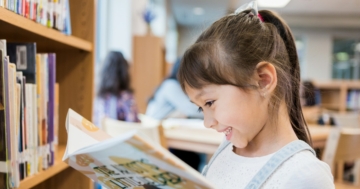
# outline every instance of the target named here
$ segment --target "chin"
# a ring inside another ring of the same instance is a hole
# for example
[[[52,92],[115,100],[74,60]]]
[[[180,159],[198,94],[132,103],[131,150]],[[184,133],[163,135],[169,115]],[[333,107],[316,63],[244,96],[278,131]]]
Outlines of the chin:
[[[238,148],[242,149],[247,147],[248,143],[247,141],[237,141],[235,142],[231,142],[233,143],[233,147],[234,145],[237,149]]]

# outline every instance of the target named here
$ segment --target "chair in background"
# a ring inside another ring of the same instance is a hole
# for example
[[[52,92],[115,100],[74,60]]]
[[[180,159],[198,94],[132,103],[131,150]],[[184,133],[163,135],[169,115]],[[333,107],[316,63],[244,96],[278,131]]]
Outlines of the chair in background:
[[[360,116],[359,112],[350,112],[348,113],[331,113],[331,115],[334,119],[336,125],[347,128],[349,127],[354,128],[360,128]]]
[[[160,144],[162,147],[167,148],[166,141],[163,129],[160,123],[161,122],[149,122],[143,123],[126,122],[113,119],[109,118],[104,118],[102,121],[102,128],[105,132],[114,137],[115,136],[123,134],[130,131],[137,130],[137,135],[141,137],[152,141],[157,144]]]
[[[343,178],[344,176],[344,166],[345,162],[356,162],[353,170],[354,176],[354,181],[353,185],[360,186],[360,150],[359,146],[360,142],[360,128],[334,128],[331,132],[328,138],[323,155],[322,160],[327,163],[328,163],[335,178],[335,182],[340,183],[344,182]]]

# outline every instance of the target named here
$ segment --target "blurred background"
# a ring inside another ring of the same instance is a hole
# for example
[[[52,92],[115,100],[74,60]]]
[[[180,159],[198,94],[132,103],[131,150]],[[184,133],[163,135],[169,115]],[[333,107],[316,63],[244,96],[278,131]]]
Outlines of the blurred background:
[[[132,82],[139,105],[140,112],[145,112],[146,102],[157,86],[168,73],[172,65],[195,40],[203,30],[216,20],[225,15],[231,13],[237,8],[250,0],[120,0],[108,0],[106,1],[98,1],[97,11],[96,40],[96,70],[100,70],[105,56],[111,50],[121,51],[130,64],[132,72]],[[258,1],[259,9],[268,9],[278,12],[285,20],[291,28],[295,36],[301,65],[301,78],[318,81],[328,81],[334,79],[353,79],[358,80],[360,76],[360,0],[288,0],[284,2],[269,0]],[[144,89],[141,85],[146,80],[149,86]],[[154,81],[148,78],[151,74]]]

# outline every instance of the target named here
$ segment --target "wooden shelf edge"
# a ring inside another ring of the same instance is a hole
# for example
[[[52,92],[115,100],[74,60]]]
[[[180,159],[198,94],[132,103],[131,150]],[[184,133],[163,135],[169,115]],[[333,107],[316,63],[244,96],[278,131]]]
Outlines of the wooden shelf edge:
[[[44,181],[60,172],[69,167],[66,163],[62,161],[62,157],[65,151],[65,146],[58,146],[57,148],[55,161],[53,166],[47,169],[25,179],[20,182],[20,186],[16,189],[27,189],[35,186],[43,182]]]
[[[72,36],[68,36],[56,30],[42,25],[22,16],[15,13],[2,7],[0,7],[0,20],[17,27],[38,35],[58,42],[76,48],[89,52],[92,51],[93,47],[91,43],[87,41],[77,37]]]

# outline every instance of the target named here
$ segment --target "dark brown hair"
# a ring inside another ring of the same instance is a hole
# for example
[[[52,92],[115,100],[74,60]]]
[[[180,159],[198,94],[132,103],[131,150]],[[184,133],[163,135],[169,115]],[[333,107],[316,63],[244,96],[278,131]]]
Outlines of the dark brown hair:
[[[279,16],[272,12],[267,10],[258,11],[264,21],[262,21],[249,10],[240,13],[226,16],[218,20],[202,33],[194,44],[188,48],[184,55],[180,68],[178,77],[182,87],[185,91],[185,84],[190,87],[199,89],[208,84],[227,85],[233,85],[245,90],[245,91],[257,88],[252,79],[257,64],[263,61],[271,63],[275,68],[277,72],[278,83],[270,100],[269,107],[269,118],[273,123],[277,122],[276,118],[281,102],[284,98],[286,104],[289,117],[293,129],[299,139],[311,144],[311,141],[307,126],[303,116],[300,101],[299,91],[300,81],[300,71],[298,58],[293,37],[289,28]]]
[[[106,57],[105,59],[104,66],[101,73],[101,77],[99,85],[98,96],[102,97],[106,95],[111,94],[117,96],[121,91],[125,91],[132,92],[132,90],[130,87],[130,78],[129,67],[128,63],[121,52],[115,51],[110,51]]]

